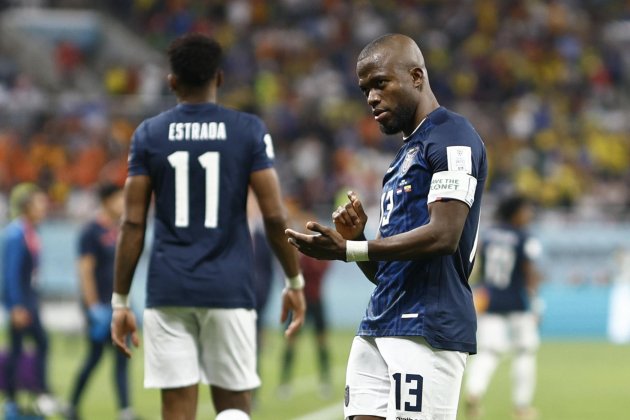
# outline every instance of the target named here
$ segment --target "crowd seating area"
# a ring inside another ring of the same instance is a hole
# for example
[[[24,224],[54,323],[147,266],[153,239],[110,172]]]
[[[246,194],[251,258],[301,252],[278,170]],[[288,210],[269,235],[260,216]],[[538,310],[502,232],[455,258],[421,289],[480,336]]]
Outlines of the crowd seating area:
[[[225,46],[227,54],[223,67],[227,75],[220,99],[225,104],[263,116],[274,138],[279,169],[286,193],[304,207],[316,211],[329,211],[339,192],[351,187],[361,192],[368,206],[377,206],[381,174],[400,143],[400,138],[381,135],[356,84],[355,59],[364,44],[386,32],[401,32],[412,36],[420,44],[427,62],[430,82],[440,102],[470,118],[486,142],[490,159],[489,194],[517,189],[529,195],[545,208],[566,210],[588,217],[625,217],[630,206],[630,52],[629,3],[598,0],[473,0],[453,2],[438,1],[284,0],[273,2],[259,0],[207,1],[169,0],[119,0],[101,3],[101,10],[115,16],[147,41],[147,46],[162,51],[171,39],[190,30],[211,34]],[[36,180],[45,184],[63,212],[71,193],[84,190],[101,178],[124,179],[124,161],[130,133],[144,115],[142,107],[129,116],[117,111],[116,100],[142,93],[143,69],[114,62],[102,78],[107,97],[87,104],[75,101],[50,109],[47,94],[0,54],[0,188],[4,193],[19,180]],[[67,43],[58,47],[60,59],[71,64],[82,58]],[[166,86],[158,80],[156,90],[166,94]]]

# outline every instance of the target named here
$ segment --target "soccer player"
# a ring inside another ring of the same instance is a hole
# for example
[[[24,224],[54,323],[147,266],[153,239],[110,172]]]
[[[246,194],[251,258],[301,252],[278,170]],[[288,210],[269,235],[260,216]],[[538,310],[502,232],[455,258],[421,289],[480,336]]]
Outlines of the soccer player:
[[[331,265],[330,261],[314,259],[305,255],[300,255],[300,264],[305,280],[305,294],[307,309],[305,319],[307,323],[312,323],[315,335],[318,362],[320,385],[320,397],[329,399],[331,392],[330,363],[330,354],[328,344],[327,323],[322,293],[324,278]],[[296,347],[297,336],[286,341],[281,368],[280,386],[278,390],[279,397],[286,398],[291,395],[291,380]]]
[[[538,318],[532,307],[540,279],[535,263],[542,250],[539,242],[526,231],[533,217],[533,207],[523,196],[515,195],[502,200],[497,210],[498,224],[484,233],[480,249],[480,288],[483,292],[485,304],[479,317],[478,332],[479,354],[472,359],[467,373],[466,388],[466,408],[469,419],[479,418],[480,412],[480,402],[486,391],[492,376],[502,356],[510,350],[514,355],[512,363],[513,393],[512,398],[517,419],[530,419],[538,417],[532,406],[536,378],[536,351],[539,345]]]
[[[303,323],[305,307],[303,284],[296,252],[284,239],[286,220],[278,179],[273,164],[273,145],[264,123],[256,116],[224,108],[216,103],[217,91],[224,77],[220,70],[221,48],[217,42],[199,34],[189,34],[174,40],[167,52],[172,72],[167,79],[179,102],[177,106],[141,123],[134,133],[131,146],[122,225],[116,249],[112,331],[112,340],[127,356],[131,354],[125,338],[130,334],[134,345],[138,345],[135,317],[128,307],[128,295],[136,266],[143,247],[148,207],[153,193],[155,197],[154,241],[149,263],[146,308],[144,316],[145,356],[145,387],[161,389],[163,419],[195,419],[199,381],[210,384],[212,399],[220,420],[248,420],[251,407],[251,390],[259,386],[260,381],[256,371],[256,320],[253,280],[252,246],[247,224],[246,207],[248,187],[252,188],[259,204],[270,244],[281,264],[287,280],[282,297],[282,321],[293,311],[293,320],[285,332],[290,337]]]
[[[317,258],[356,261],[363,272],[376,286],[352,346],[347,367],[344,416],[353,420],[410,418],[455,419],[461,382],[468,354],[476,352],[476,317],[468,279],[474,260],[482,193],[487,171],[485,146],[477,133],[465,118],[440,106],[431,90],[422,52],[413,40],[401,34],[389,34],[374,40],[363,49],[358,58],[357,71],[360,87],[381,130],[387,134],[403,133],[403,145],[384,175],[379,232],[376,239],[367,241],[363,233],[367,217],[355,192],[348,192],[349,202],[332,213],[336,231],[313,221],[306,224],[316,235],[309,235],[287,230],[288,240],[302,252]]]
[[[113,289],[113,276],[115,247],[123,204],[122,188],[114,184],[104,183],[98,190],[101,206],[98,215],[83,228],[80,235],[78,267],[81,295],[81,303],[85,313],[87,324],[87,337],[89,344],[89,352],[75,380],[70,401],[71,405],[67,417],[71,419],[79,419],[78,406],[90,376],[100,361],[106,347],[110,346],[112,310],[110,301]],[[130,404],[129,397],[127,358],[120,352],[115,351],[114,375],[119,409],[118,420],[131,420],[135,418]]]
[[[12,216],[16,218],[6,227],[4,234],[2,272],[4,287],[4,303],[9,315],[9,354],[5,371],[6,394],[5,415],[6,419],[18,419],[19,411],[16,401],[18,362],[22,353],[25,338],[31,337],[35,344],[35,367],[39,395],[36,401],[36,407],[43,415],[52,415],[60,409],[57,401],[50,395],[47,377],[48,339],[40,317],[40,303],[36,286],[41,254],[41,242],[36,227],[46,218],[48,202],[46,195],[38,186],[30,183],[22,183],[13,188],[10,195],[10,205]]]

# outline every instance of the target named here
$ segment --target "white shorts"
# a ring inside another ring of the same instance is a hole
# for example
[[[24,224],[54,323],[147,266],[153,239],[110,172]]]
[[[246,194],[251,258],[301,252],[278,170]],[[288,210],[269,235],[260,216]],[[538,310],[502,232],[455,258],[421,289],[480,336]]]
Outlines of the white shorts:
[[[260,386],[260,380],[256,371],[256,310],[173,307],[145,308],[144,315],[144,332],[145,366],[144,387],[149,388],[176,388],[192,385],[201,382],[233,391],[249,390]]]
[[[467,358],[467,353],[434,349],[421,337],[364,337],[358,336],[354,338],[347,367],[344,412],[346,418],[359,415],[368,415],[386,418],[388,420],[406,419],[413,420],[455,420],[462,378]]]
[[[536,351],[540,344],[537,321],[537,317],[534,313],[528,312],[516,312],[503,315],[501,314],[485,313],[478,316],[478,321],[477,338],[479,351],[487,351],[501,354],[511,351]]]

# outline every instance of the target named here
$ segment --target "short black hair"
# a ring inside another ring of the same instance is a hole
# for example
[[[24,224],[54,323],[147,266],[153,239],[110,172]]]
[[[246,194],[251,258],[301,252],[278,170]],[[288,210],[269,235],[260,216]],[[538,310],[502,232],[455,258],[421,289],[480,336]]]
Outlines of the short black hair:
[[[195,88],[205,86],[209,81],[213,79],[217,72],[222,58],[222,49],[218,42],[211,38],[205,35],[197,33],[189,33],[175,39],[170,45],[168,49],[168,54],[171,70],[181,83],[186,86]]]
[[[530,200],[524,196],[519,194],[515,194],[506,197],[501,200],[496,210],[496,218],[502,222],[509,223],[512,219],[518,212],[522,208],[530,204]]]
[[[101,202],[104,202],[113,195],[118,192],[121,191],[121,187],[113,183],[104,183],[98,186],[98,195]]]

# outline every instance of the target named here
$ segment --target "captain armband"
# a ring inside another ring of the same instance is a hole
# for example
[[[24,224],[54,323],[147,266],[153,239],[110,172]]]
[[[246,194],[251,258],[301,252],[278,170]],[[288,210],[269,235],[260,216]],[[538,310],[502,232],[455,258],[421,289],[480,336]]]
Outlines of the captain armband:
[[[427,204],[437,201],[454,199],[464,202],[470,207],[473,205],[477,183],[477,179],[463,171],[443,171],[434,173],[431,181],[430,190],[428,196]]]
[[[368,241],[352,241],[348,240],[346,243],[346,262],[369,261],[368,250]]]

